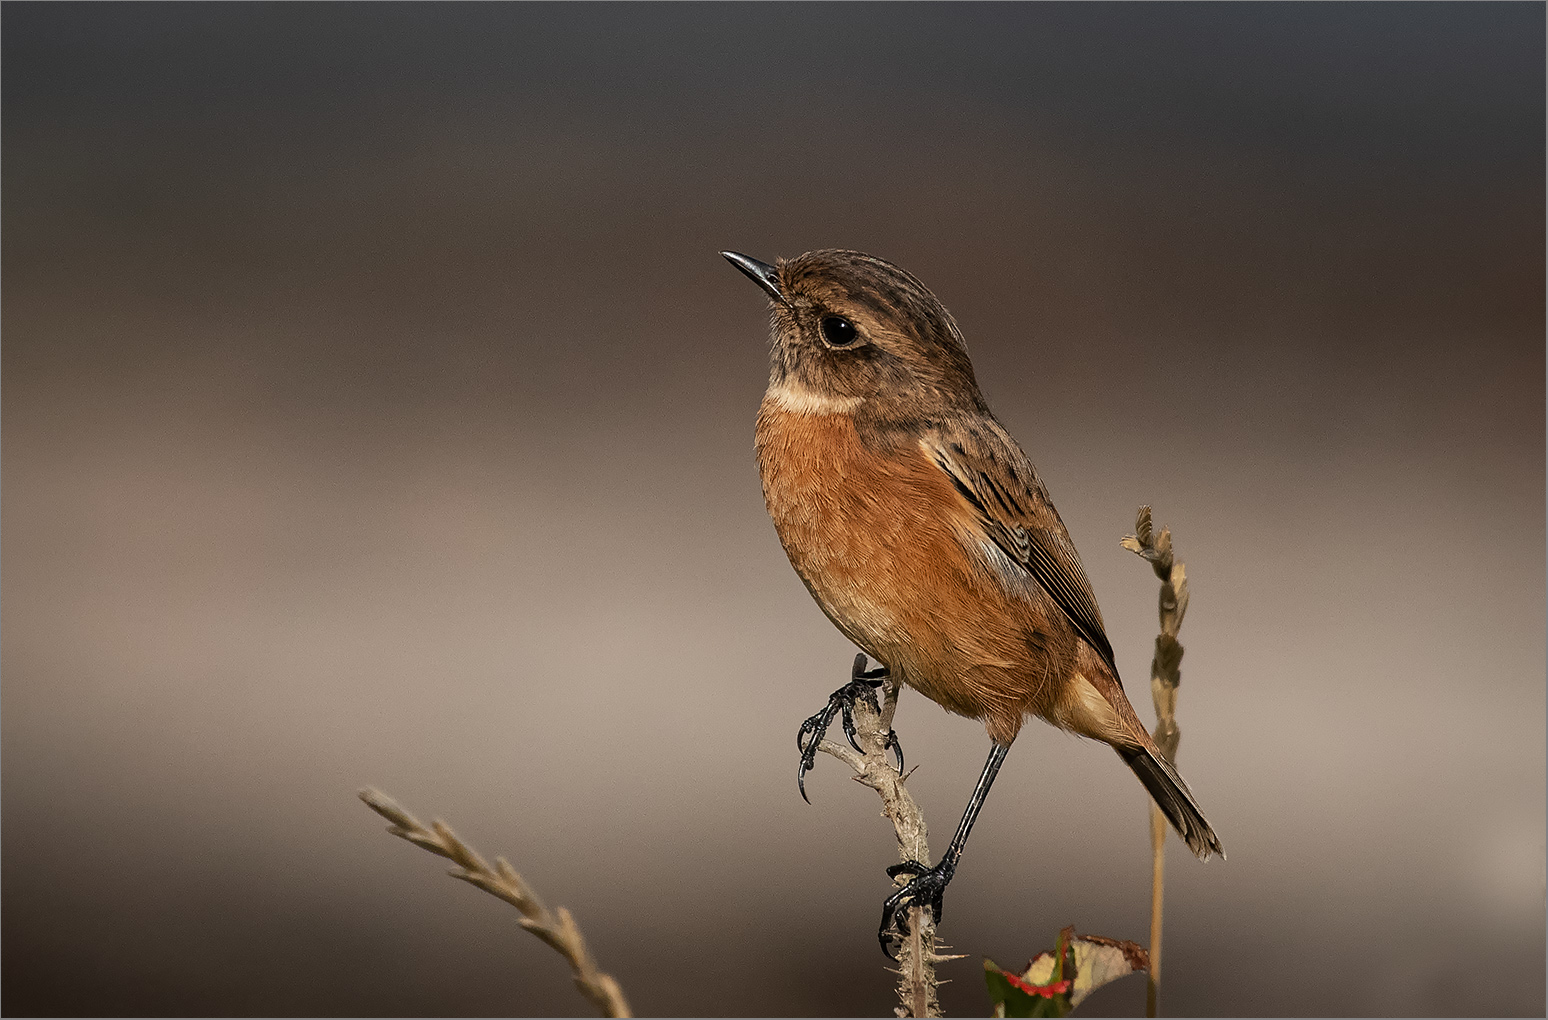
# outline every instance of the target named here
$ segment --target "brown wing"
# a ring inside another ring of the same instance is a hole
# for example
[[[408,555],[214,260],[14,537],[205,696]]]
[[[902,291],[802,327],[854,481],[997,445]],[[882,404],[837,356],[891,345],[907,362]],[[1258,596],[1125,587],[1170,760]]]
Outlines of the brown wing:
[[[1012,562],[994,568],[1025,571],[1026,577],[1006,578],[1014,583],[1024,583],[1029,576],[1057,603],[1079,632],[1118,677],[1113,652],[1092,590],[1069,535],[1029,459],[1005,430],[991,420],[988,427],[962,428],[947,424],[932,430],[920,441],[925,453],[950,479],[960,495],[971,506],[984,533]]]

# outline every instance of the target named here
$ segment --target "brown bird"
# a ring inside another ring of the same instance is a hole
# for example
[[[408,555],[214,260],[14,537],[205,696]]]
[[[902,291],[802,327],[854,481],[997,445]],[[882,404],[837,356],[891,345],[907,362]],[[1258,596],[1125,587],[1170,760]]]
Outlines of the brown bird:
[[[1132,769],[1191,850],[1203,860],[1222,848],[1185,782],[1157,748],[1124,693],[1094,594],[1069,535],[1028,457],[992,414],[979,390],[960,330],[941,302],[911,274],[880,258],[851,250],[818,250],[771,266],[735,252],[721,253],[771,297],[771,379],[757,419],[756,447],[767,507],[792,565],[830,621],[885,669],[857,677],[801,729],[802,776],[836,707],[845,708],[889,675],[955,713],[984,722],[993,747],[948,851],[933,868],[912,861],[888,871],[914,877],[885,901],[879,938],[887,952],[895,919],[914,906],[929,908],[939,921],[943,894],[994,777],[1027,716],[1036,716],[1062,729],[1107,742]]]

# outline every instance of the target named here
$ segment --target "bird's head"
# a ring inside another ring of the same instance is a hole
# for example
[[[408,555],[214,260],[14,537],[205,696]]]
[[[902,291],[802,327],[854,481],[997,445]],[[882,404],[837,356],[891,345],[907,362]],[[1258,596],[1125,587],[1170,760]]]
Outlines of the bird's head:
[[[772,342],[770,393],[792,409],[865,411],[884,417],[985,410],[958,325],[934,294],[911,274],[885,260],[854,250],[822,249],[769,265],[736,252],[721,253],[770,296]]]

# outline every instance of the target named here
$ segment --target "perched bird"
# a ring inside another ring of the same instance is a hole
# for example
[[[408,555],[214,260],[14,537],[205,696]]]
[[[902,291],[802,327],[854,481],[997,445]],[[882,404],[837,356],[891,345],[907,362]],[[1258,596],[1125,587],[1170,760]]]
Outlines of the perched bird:
[[[949,711],[984,722],[993,747],[951,845],[934,868],[911,862],[888,871],[913,877],[885,902],[879,939],[887,952],[895,920],[914,906],[931,909],[939,921],[944,889],[953,876],[973,822],[1011,744],[1029,715],[1110,745],[1138,777],[1191,850],[1203,860],[1222,847],[1185,782],[1158,749],[1126,698],[1095,597],[1068,534],[1031,462],[984,403],[958,325],[934,294],[912,275],[887,261],[859,251],[816,250],[772,266],[729,250],[721,254],[768,293],[772,318],[771,373],[757,421],[756,450],[768,510],[791,563],[824,613],[858,647],[885,666],[885,674],[920,692]],[[830,711],[802,727],[803,755],[815,748],[820,732],[804,743],[815,721],[825,730]],[[855,683],[834,698],[854,697]]]

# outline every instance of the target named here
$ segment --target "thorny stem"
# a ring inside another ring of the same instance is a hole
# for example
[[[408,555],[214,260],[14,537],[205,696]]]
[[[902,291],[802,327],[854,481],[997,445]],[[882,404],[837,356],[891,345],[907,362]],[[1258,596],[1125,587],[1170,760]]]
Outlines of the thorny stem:
[[[493,869],[443,822],[436,819],[428,829],[391,798],[373,788],[359,790],[359,797],[374,811],[393,823],[386,831],[457,864],[447,873],[512,904],[524,915],[518,923],[564,956],[571,966],[576,986],[605,1017],[632,1017],[632,1013],[616,980],[599,969],[572,915],[564,906],[551,913],[534,891],[503,857],[498,857]]]
[[[879,715],[864,698],[856,699],[854,717],[857,739],[864,752],[859,754],[845,743],[824,739],[818,749],[846,763],[855,773],[854,780],[875,790],[882,800],[882,814],[893,824],[898,843],[900,863],[912,860],[930,866],[927,828],[919,807],[905,787],[907,776],[901,774],[887,761],[886,742],[896,710],[899,682],[893,677],[883,685]],[[940,982],[935,973],[935,964],[963,957],[939,954],[933,916],[916,906],[908,911],[909,931],[899,950],[897,992],[902,1005],[895,1010],[899,1017],[941,1017],[937,991]],[[899,876],[899,883],[907,882],[907,876]]]
[[[1150,682],[1158,721],[1152,737],[1168,761],[1174,762],[1180,739],[1175,713],[1183,649],[1177,638],[1187,607],[1189,595],[1184,564],[1174,558],[1169,528],[1154,534],[1150,506],[1142,506],[1137,514],[1136,533],[1122,538],[1121,545],[1150,562],[1161,583],[1159,598],[1160,632],[1156,640]],[[1150,833],[1153,858],[1150,939],[1150,966],[1147,981],[1147,1017],[1159,1017],[1166,824],[1159,807],[1150,803]]]

